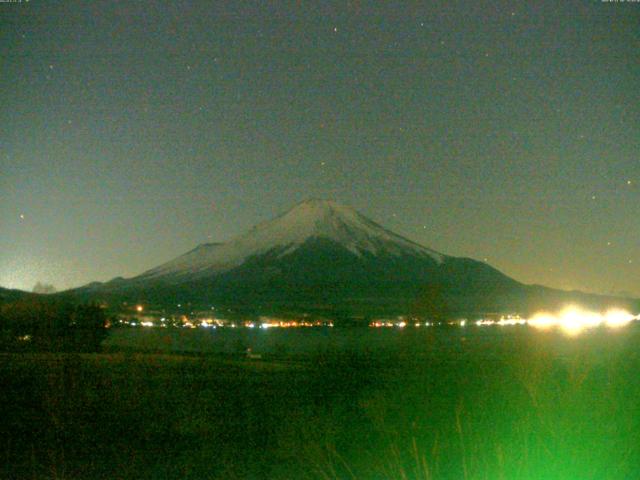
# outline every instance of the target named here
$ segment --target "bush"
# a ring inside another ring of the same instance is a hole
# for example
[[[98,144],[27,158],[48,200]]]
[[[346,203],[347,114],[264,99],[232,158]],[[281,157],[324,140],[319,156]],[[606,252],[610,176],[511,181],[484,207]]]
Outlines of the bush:
[[[97,351],[106,335],[106,318],[104,310],[96,304],[80,305],[36,299],[29,299],[3,305],[0,309],[0,349],[7,351]]]

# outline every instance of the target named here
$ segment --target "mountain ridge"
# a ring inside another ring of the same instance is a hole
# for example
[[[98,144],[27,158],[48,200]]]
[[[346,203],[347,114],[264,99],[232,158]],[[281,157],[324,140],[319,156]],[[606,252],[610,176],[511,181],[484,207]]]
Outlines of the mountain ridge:
[[[329,238],[344,246],[354,254],[359,255],[366,251],[372,252],[385,251],[395,254],[410,252],[429,255],[438,262],[442,261],[443,255],[396,234],[388,230],[352,209],[329,200],[310,199],[298,204],[289,210],[271,220],[259,224],[228,242],[201,244],[192,250],[166,263],[142,273],[137,278],[152,278],[168,274],[181,275],[192,273],[220,273],[243,264],[248,257],[258,254],[263,254],[276,249],[282,249],[279,255],[285,255],[292,252],[310,238]]]
[[[201,244],[186,253],[134,277],[76,289],[66,294],[114,302],[125,301],[164,304],[224,305],[237,310],[266,313],[315,311],[329,314],[339,312],[355,315],[365,311],[374,314],[410,314],[444,317],[465,312],[522,312],[557,308],[569,302],[579,302],[587,306],[609,305],[629,306],[624,299],[556,290],[545,287],[524,285],[489,265],[469,258],[449,256],[428,248],[392,232],[353,209],[329,200],[310,199],[300,203],[273,219],[259,224],[228,242]]]

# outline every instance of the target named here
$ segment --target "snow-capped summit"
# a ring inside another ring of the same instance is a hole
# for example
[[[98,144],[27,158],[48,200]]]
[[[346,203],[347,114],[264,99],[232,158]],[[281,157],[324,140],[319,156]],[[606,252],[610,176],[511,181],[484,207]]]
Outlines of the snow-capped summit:
[[[298,204],[273,220],[262,223],[228,242],[203,244],[183,255],[131,279],[117,279],[101,284],[91,284],[62,294],[86,299],[110,302],[144,302],[168,307],[186,303],[196,306],[214,306],[252,315],[311,312],[326,316],[412,315],[444,319],[472,313],[553,310],[569,303],[630,308],[618,298],[608,298],[525,285],[507,276],[484,262],[441,254],[389,231],[351,208],[332,201],[312,199]]]
[[[409,256],[424,258],[429,258],[438,263],[443,261],[443,255],[404,238],[384,228],[351,208],[329,200],[310,199],[298,204],[288,211],[272,220],[259,224],[246,233],[226,243],[203,244],[191,251],[171,261],[144,273],[139,278],[148,278],[164,276],[176,276],[220,273],[242,265],[247,259],[269,253],[277,253],[277,257],[283,257],[297,250],[301,246],[314,238],[333,242],[359,257],[366,254],[372,255]]]

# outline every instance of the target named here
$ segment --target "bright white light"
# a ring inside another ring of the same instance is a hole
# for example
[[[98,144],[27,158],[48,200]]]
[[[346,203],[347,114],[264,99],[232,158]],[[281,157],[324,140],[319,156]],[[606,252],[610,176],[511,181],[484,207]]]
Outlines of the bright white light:
[[[508,326],[517,325],[521,325],[526,324],[526,320],[522,319],[514,318],[503,318],[496,322],[499,325],[510,325]]]
[[[613,309],[606,312],[604,319],[606,326],[612,328],[619,328],[627,325],[636,318],[628,312],[623,310],[617,309]]]
[[[463,327],[466,325],[466,320],[461,320],[460,322],[460,326]]]
[[[478,320],[474,323],[478,326],[481,326],[494,325],[496,322],[492,320],[484,319],[479,319],[481,320]]]
[[[536,314],[532,318],[528,320],[528,324],[538,329],[543,330],[547,330],[557,325],[558,319],[553,315],[544,312]]]
[[[154,326],[153,322],[149,321],[144,321],[140,323],[141,326],[146,327],[152,327]]]
[[[561,312],[559,320],[559,324],[561,329],[569,336],[573,336],[577,335],[583,331],[586,326],[582,320],[581,312],[573,307],[571,307],[566,309]]]
[[[575,306],[570,306],[561,311],[559,314],[551,314],[542,312],[535,315],[526,322],[534,328],[543,329],[548,329],[557,326],[565,333],[570,336],[575,336],[587,329],[590,329],[605,325],[610,328],[619,328],[624,326],[635,320],[640,319],[640,316],[635,317],[630,313],[624,310],[618,309],[614,309],[607,311],[604,315],[600,313],[585,310]]]

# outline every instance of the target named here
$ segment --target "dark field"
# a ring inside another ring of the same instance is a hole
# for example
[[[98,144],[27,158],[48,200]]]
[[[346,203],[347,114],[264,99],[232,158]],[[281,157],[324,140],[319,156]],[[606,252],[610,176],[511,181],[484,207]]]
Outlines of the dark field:
[[[508,330],[469,328],[463,332],[439,327],[426,332],[351,333],[337,329],[327,335],[350,335],[359,341],[328,343],[298,351],[288,336],[284,345],[274,341],[262,360],[250,361],[232,354],[155,354],[148,341],[143,354],[107,343],[112,350],[99,354],[5,354],[0,357],[0,477],[10,479],[305,479],[562,479],[640,479],[640,328],[635,324],[621,331],[595,330],[574,338],[515,327]],[[364,348],[363,340],[377,334],[387,335],[393,348]],[[247,338],[228,342],[240,349]]]

